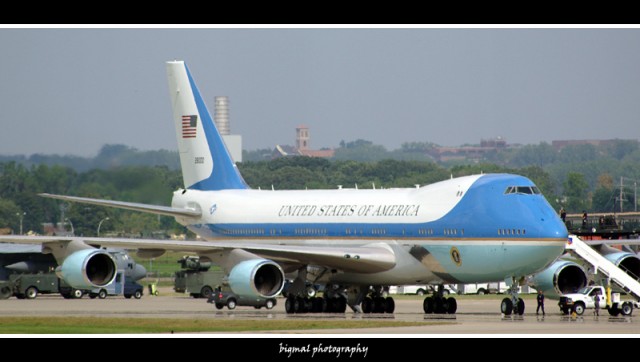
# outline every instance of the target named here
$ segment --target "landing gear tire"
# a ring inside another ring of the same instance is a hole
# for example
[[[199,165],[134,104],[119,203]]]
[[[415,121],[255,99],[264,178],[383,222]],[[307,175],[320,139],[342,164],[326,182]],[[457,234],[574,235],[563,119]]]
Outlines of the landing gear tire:
[[[368,314],[372,312],[373,308],[373,300],[369,297],[365,297],[362,303],[362,309],[363,313]]]
[[[303,297],[295,297],[293,304],[293,309],[294,313],[303,313],[304,307],[304,302],[302,298]]]
[[[384,313],[386,308],[386,303],[384,298],[380,297],[376,297],[373,301],[373,313]]]
[[[423,305],[423,309],[426,314],[431,314],[434,312],[435,302],[433,297],[426,297],[424,300]]]
[[[447,299],[447,308],[446,313],[451,314],[455,314],[457,310],[457,302],[455,298],[451,297]]]
[[[437,314],[444,314],[447,306],[445,304],[446,301],[442,298],[438,297],[435,298],[435,302],[434,313]]]
[[[385,300],[385,312],[389,314],[393,314],[395,310],[395,302],[393,298],[391,297],[386,297]]]
[[[518,315],[523,315],[525,310],[525,302],[522,300],[524,299],[519,298],[516,306],[514,309],[514,313],[516,313]]]
[[[295,312],[294,303],[295,305],[295,297],[290,295],[286,298],[285,305],[285,310],[287,314],[291,314]]]
[[[501,313],[507,316],[511,315],[513,311],[513,303],[510,298],[504,298],[501,303]]]

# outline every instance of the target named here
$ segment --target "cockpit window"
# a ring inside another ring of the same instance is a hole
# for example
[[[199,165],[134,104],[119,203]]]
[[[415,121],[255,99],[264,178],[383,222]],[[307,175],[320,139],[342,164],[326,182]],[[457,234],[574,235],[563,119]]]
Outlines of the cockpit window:
[[[538,195],[541,194],[541,193],[537,187],[533,186],[510,186],[505,190],[505,194],[534,194]]]

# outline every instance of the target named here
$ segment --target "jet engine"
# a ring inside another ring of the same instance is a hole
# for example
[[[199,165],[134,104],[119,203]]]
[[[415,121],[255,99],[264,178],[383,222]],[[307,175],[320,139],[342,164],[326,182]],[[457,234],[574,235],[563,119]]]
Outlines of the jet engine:
[[[558,299],[563,294],[572,293],[587,285],[587,274],[581,265],[571,261],[559,260],[554,263],[543,271],[533,276],[529,283],[538,290],[542,290],[547,297]]]
[[[113,258],[107,251],[99,249],[83,249],[74,252],[65,258],[61,266],[56,267],[56,274],[74,288],[79,289],[89,289],[97,287],[103,287],[109,284],[114,280],[116,273],[116,264]]]
[[[628,252],[623,252],[619,251],[614,253],[604,254],[603,252],[603,256],[628,274],[633,277],[637,279],[640,274],[640,258],[636,255],[632,253]]]
[[[258,298],[258,297],[267,299],[276,297],[280,293],[284,286],[285,277],[283,271],[279,265],[271,260],[263,259],[249,259],[241,262],[235,265],[231,270],[228,277],[228,283],[233,292],[239,295]]]

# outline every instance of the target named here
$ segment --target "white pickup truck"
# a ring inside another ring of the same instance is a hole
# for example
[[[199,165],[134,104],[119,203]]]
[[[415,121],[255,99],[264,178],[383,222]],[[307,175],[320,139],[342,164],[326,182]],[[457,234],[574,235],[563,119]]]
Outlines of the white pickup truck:
[[[560,299],[558,304],[562,313],[567,314],[574,312],[578,315],[582,315],[586,309],[594,309],[596,297],[599,301],[599,307],[603,309],[607,309],[610,315],[615,316],[621,314],[624,316],[631,316],[634,307],[640,306],[637,302],[629,301],[621,302],[619,293],[611,293],[611,305],[607,307],[607,296],[605,287],[593,285],[584,287],[577,292],[563,295]]]

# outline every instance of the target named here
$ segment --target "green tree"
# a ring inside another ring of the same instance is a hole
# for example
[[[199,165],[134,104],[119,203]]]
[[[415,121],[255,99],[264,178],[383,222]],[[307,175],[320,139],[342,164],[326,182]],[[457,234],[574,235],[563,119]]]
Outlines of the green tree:
[[[566,203],[565,208],[569,213],[574,212],[580,212],[588,209],[589,203],[587,199],[589,185],[586,181],[583,174],[574,172],[569,172],[564,184],[564,195],[566,198]]]

